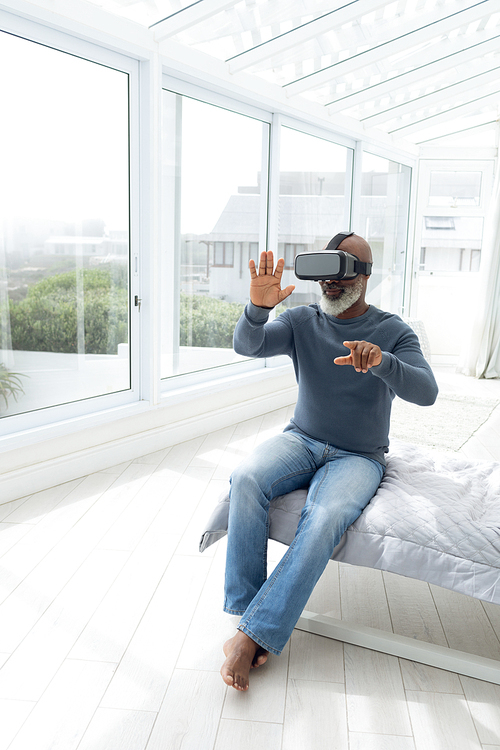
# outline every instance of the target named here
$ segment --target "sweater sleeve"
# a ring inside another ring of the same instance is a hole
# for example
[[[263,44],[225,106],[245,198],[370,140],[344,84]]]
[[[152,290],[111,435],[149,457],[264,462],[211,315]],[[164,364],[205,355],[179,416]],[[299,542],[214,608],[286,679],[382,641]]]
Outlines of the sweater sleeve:
[[[430,366],[423,356],[420,347],[416,334],[408,327],[407,331],[402,334],[392,352],[382,351],[382,362],[369,370],[371,374],[383,380],[389,388],[393,390],[398,397],[409,402],[422,406],[432,405],[437,398],[438,388],[434,375]]]
[[[234,349],[237,354],[249,357],[259,358],[275,356],[281,354],[290,354],[293,343],[293,329],[286,311],[268,323],[270,310],[256,306],[249,302],[246,306],[244,312],[236,325],[233,340]]]

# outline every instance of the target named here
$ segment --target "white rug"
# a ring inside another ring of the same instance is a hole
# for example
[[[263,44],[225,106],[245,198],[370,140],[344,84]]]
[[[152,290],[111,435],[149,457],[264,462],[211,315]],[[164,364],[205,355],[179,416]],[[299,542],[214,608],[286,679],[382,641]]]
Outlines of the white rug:
[[[450,393],[439,395],[434,405],[427,407],[421,407],[396,398],[393,404],[390,437],[404,442],[426,446],[431,449],[450,451],[458,451],[488,418],[500,402],[496,399],[486,399]]]

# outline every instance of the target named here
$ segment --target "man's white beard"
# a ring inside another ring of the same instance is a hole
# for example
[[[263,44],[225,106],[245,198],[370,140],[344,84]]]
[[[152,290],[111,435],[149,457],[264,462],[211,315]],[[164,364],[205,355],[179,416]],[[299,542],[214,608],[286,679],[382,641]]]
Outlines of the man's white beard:
[[[327,314],[334,316],[338,316],[347,310],[359,300],[363,290],[363,281],[360,275],[358,276],[354,285],[342,288],[342,292],[337,299],[333,299],[322,293],[319,304],[322,310]]]

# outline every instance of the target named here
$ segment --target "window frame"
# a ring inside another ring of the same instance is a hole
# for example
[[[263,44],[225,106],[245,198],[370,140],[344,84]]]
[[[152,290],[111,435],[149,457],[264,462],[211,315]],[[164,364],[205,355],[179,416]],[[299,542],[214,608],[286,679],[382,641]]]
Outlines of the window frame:
[[[482,242],[484,238],[484,222],[492,194],[495,163],[493,158],[474,159],[462,158],[451,155],[447,158],[422,157],[419,161],[419,168],[417,193],[414,205],[415,216],[413,271],[411,282],[412,290],[410,298],[412,316],[416,314],[418,278],[419,274],[438,274],[442,272],[422,269],[421,254],[423,229],[425,218],[437,217],[442,218],[467,217],[474,217],[483,219],[483,229]],[[481,193],[478,205],[437,206],[430,203],[430,189],[431,173],[436,171],[443,172],[481,172]]]
[[[139,191],[141,157],[139,139],[140,101],[140,63],[138,59],[45,25],[0,10],[0,31],[26,40],[87,61],[125,73],[128,77],[128,124],[129,138],[128,153],[129,253],[129,334],[130,342],[129,359],[130,387],[120,391],[99,395],[33,410],[0,418],[0,440],[4,437],[46,427],[70,420],[91,418],[100,412],[138,404],[140,397],[140,371],[139,366],[140,320],[133,303],[135,296],[140,298],[139,249],[141,242],[141,219]]]

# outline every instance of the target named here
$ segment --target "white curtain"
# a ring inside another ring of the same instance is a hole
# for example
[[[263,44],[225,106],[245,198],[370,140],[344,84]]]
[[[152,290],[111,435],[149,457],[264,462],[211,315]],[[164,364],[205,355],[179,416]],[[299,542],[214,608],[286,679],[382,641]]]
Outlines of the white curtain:
[[[4,230],[0,222],[0,364],[4,364],[7,367],[12,367],[13,361],[10,322],[9,300],[8,293],[8,284],[6,256],[4,237]]]
[[[463,348],[458,368],[460,372],[478,378],[500,378],[500,169],[497,165],[497,170],[492,198],[484,229],[479,287],[478,304],[471,339]]]

